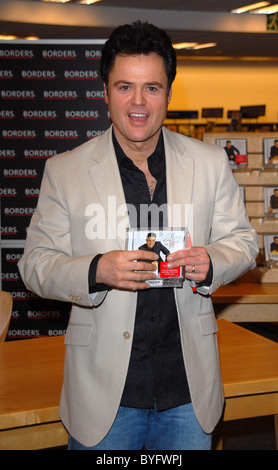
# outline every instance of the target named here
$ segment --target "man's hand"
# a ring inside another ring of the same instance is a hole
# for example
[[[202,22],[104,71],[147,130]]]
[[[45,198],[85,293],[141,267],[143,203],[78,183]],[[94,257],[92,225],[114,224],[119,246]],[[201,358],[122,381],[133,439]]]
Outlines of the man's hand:
[[[144,281],[155,279],[156,275],[151,271],[155,271],[157,267],[152,262],[158,260],[158,255],[154,253],[141,250],[127,251],[122,251],[113,251],[103,254],[98,261],[96,277],[96,282],[105,284],[113,288],[132,291],[140,290],[149,288],[149,285]]]
[[[207,252],[205,248],[201,247],[193,247],[191,248],[177,251],[171,254],[167,257],[168,265],[168,269],[181,266],[185,266],[185,277],[190,280],[197,282],[201,282],[205,280],[207,276],[209,270],[210,264],[210,259]]]

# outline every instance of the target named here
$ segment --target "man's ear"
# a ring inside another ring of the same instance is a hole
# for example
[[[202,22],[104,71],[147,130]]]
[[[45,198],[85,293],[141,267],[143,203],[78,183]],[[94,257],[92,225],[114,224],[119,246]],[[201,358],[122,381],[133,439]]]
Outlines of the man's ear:
[[[172,86],[169,91],[168,98],[168,104],[169,106],[172,96]]]
[[[104,91],[105,103],[108,104],[108,86],[107,88],[106,84],[102,85],[104,86]]]

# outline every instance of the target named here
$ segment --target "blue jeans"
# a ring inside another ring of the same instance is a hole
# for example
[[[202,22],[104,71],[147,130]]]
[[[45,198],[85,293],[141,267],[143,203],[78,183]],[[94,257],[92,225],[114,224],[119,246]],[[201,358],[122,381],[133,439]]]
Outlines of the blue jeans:
[[[100,443],[93,447],[85,447],[77,441],[71,436],[69,437],[68,450],[142,450],[143,446],[147,450],[211,450],[211,435],[204,433],[197,420],[191,403],[163,411],[158,411],[155,409],[137,409],[124,407],[120,407],[113,425],[108,433]]]

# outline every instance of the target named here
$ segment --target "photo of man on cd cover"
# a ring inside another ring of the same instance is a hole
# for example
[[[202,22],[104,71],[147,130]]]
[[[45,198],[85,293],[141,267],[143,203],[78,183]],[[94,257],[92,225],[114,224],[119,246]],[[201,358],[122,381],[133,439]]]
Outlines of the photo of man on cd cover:
[[[186,248],[188,229],[174,229],[152,230],[153,231],[145,230],[130,229],[128,232],[127,249],[132,250],[137,250],[152,251],[159,256],[158,260],[153,263],[157,265],[157,278],[148,282],[151,287],[181,287],[184,280],[184,275],[183,268],[167,269],[167,256],[171,253]]]

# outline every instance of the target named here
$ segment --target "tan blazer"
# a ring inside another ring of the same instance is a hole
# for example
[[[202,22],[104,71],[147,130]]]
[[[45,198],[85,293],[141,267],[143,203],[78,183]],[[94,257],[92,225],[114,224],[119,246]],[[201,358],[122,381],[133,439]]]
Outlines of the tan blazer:
[[[113,290],[90,296],[88,292],[88,271],[91,260],[96,254],[125,248],[124,236],[128,222],[124,195],[112,141],[111,127],[105,134],[84,144],[72,151],[53,157],[47,161],[39,201],[28,232],[25,253],[19,264],[21,275],[27,287],[42,297],[73,302],[72,310],[65,340],[66,344],[65,372],[60,407],[61,418],[68,431],[79,441],[87,446],[94,446],[105,436],[112,424],[119,406],[126,377],[131,350],[137,297],[136,293]],[[248,221],[238,187],[231,172],[226,154],[220,147],[203,143],[169,131],[164,128],[167,181],[167,193],[171,226],[187,226],[193,218],[193,245],[206,246],[212,260],[214,276],[211,287],[193,294],[188,281],[184,281],[184,288],[175,290],[184,358],[193,405],[198,420],[205,432],[210,433],[218,422],[223,408],[223,394],[219,366],[216,334],[217,326],[210,296],[218,287],[230,282],[255,266],[255,259],[258,251],[255,233]]]

